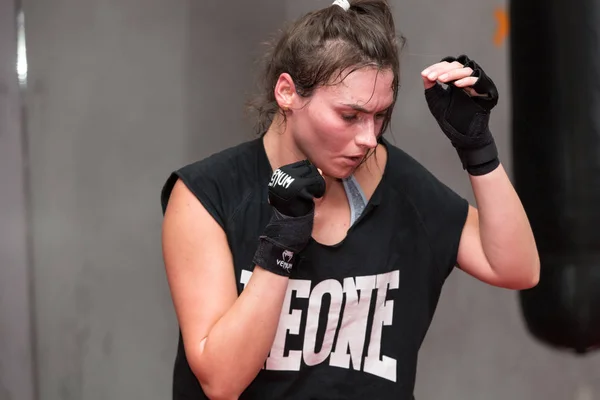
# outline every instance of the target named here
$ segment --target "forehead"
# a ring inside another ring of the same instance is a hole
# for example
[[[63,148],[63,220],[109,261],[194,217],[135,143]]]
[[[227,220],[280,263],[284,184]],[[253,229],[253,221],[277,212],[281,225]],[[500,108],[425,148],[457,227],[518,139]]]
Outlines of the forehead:
[[[391,103],[393,99],[393,87],[394,75],[392,71],[387,69],[381,70],[373,68],[362,68],[347,74],[342,74],[343,81],[330,86],[326,86],[322,88],[323,94],[330,97],[335,100],[361,105],[365,105],[380,106]]]

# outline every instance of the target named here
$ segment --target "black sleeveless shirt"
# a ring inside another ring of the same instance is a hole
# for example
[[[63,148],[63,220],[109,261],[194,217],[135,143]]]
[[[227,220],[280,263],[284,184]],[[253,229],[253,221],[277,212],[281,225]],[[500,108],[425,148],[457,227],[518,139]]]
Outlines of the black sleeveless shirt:
[[[413,397],[418,352],[433,317],[444,282],[455,266],[459,242],[468,209],[468,202],[442,183],[414,159],[384,139],[388,157],[382,179],[358,220],[352,225],[343,241],[333,246],[326,246],[312,240],[301,254],[301,261],[292,271],[274,343],[262,370],[239,399],[328,399],[382,399],[409,400]],[[164,213],[174,183],[180,178],[225,231],[233,257],[238,293],[243,290],[253,271],[252,259],[261,233],[268,222],[272,212],[267,200],[267,186],[272,172],[261,139],[254,139],[218,153],[173,172],[162,189],[162,205]],[[207,399],[187,362],[180,333],[173,379],[173,399]]]

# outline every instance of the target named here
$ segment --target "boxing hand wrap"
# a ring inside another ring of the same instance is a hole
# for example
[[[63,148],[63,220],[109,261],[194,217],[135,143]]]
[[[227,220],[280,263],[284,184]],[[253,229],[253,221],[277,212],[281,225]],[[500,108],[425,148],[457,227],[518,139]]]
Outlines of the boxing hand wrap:
[[[269,202],[273,208],[273,214],[270,221],[259,238],[259,244],[253,259],[254,264],[264,269],[282,276],[289,276],[297,260],[296,255],[304,249],[311,237],[314,218],[314,203],[313,199],[322,197],[325,191],[325,181],[314,165],[307,161],[300,161],[277,169],[272,175],[269,185]]]
[[[298,217],[291,217],[283,215],[275,208],[271,220],[260,237],[258,248],[254,256],[253,262],[262,268],[279,275],[288,276],[297,260],[296,256],[307,244],[312,232],[314,211],[304,216]]]
[[[456,149],[464,169],[474,176],[487,174],[499,166],[498,151],[489,127],[490,112],[498,102],[498,92],[494,83],[485,73],[480,66],[463,54],[459,58],[447,57],[441,60],[451,62],[456,61],[473,70],[472,76],[478,77],[477,81],[471,88],[482,96],[471,96],[462,89],[455,86],[450,81],[445,89],[438,83],[425,91],[426,100],[431,112],[441,128]]]

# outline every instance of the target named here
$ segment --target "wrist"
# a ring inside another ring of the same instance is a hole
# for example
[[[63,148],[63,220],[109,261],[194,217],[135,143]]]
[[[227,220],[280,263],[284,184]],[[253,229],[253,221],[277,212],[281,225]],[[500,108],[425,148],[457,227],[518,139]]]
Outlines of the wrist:
[[[297,254],[303,250],[309,242],[312,232],[314,216],[314,210],[306,215],[298,217],[291,217],[283,215],[275,208],[273,208],[273,215],[269,223],[265,228],[263,233],[260,237],[258,247],[254,256],[253,262],[264,269],[288,277],[297,262]]]
[[[480,147],[463,149],[459,148],[456,149],[464,169],[472,176],[481,176],[490,173],[498,167],[500,163],[497,148],[493,139],[490,134],[490,142]]]
[[[253,263],[263,269],[281,276],[289,277],[294,266],[295,266],[297,259],[296,253],[289,249],[284,247],[267,237],[261,236],[259,240],[259,244],[254,256]]]

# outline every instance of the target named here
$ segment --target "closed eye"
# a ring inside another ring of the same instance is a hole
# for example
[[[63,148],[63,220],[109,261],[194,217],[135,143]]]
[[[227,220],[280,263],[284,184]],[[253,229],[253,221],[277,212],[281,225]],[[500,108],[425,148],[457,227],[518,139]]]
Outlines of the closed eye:
[[[344,121],[349,122],[353,122],[359,119],[359,114],[357,113],[352,113],[354,114],[341,114],[341,117]],[[388,111],[389,110],[385,110],[385,111],[375,114],[375,119],[379,120],[383,120],[387,117]]]

